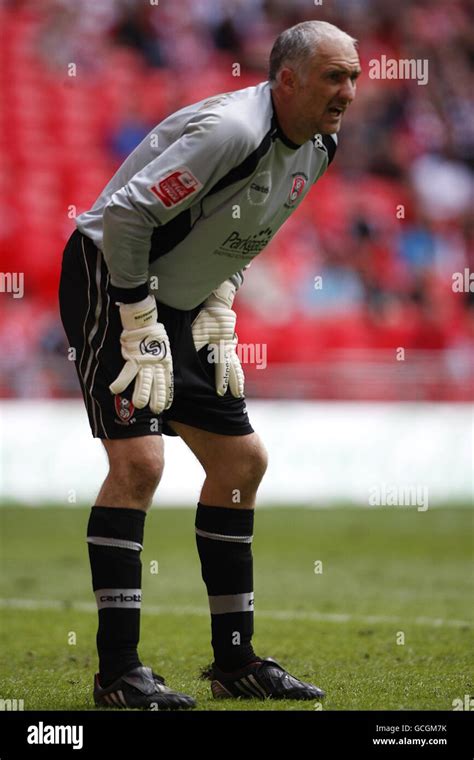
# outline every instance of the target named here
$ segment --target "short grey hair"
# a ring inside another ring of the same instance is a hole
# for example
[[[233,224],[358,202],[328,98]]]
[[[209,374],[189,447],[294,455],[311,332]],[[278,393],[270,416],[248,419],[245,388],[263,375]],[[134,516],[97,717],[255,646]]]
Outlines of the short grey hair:
[[[268,78],[272,87],[276,84],[279,71],[285,66],[289,65],[301,73],[310,58],[317,50],[319,44],[326,40],[338,40],[350,42],[356,47],[359,42],[336,26],[327,22],[315,20],[310,20],[298,24],[285,30],[277,37],[270,53],[269,70]]]

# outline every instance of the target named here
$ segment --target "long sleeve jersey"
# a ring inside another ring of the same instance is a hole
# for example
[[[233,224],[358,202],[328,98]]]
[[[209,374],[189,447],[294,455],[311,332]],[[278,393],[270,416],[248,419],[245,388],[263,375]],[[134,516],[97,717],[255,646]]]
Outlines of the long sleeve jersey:
[[[188,310],[200,304],[224,280],[232,278],[238,288],[242,281],[242,271],[264,248],[324,172],[334,156],[337,145],[337,135],[316,135],[300,147],[285,136],[278,122],[268,81],[258,85],[227,93],[185,107],[166,118],[150,132],[122,164],[89,211],[82,214],[76,220],[78,229],[90,238],[103,253],[113,286],[120,289],[124,300],[137,301],[147,295],[152,276],[157,300],[177,309]]]

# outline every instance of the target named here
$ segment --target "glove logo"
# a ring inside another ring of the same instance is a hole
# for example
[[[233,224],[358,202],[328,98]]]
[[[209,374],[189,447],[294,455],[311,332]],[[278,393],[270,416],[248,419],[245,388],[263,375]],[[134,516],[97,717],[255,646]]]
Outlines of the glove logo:
[[[117,417],[122,424],[128,424],[132,419],[135,409],[133,404],[130,400],[119,395],[114,396],[114,403]]]
[[[146,355],[150,354],[161,359],[165,358],[167,354],[167,349],[166,345],[164,341],[159,341],[155,339],[144,338],[139,345],[141,355]]]

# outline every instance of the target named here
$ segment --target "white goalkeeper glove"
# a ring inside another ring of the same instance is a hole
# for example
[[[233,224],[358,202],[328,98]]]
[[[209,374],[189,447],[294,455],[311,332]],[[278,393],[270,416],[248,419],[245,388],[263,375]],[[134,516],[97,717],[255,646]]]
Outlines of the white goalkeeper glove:
[[[236,313],[231,309],[236,291],[235,286],[230,280],[226,280],[207,298],[201,310],[192,324],[192,333],[196,350],[199,351],[203,346],[208,345],[218,353],[215,362],[215,379],[216,391],[219,396],[224,396],[229,386],[232,395],[237,398],[243,398],[245,377],[236,350],[238,339],[235,333]]]
[[[173,399],[173,367],[169,341],[164,325],[156,321],[158,317],[156,299],[150,295],[141,302],[130,304],[120,304],[120,313],[123,329],[120,339],[122,350],[122,355],[126,362],[118,377],[108,388],[114,394],[122,393],[135,378],[135,382],[132,402],[136,408],[142,409],[149,403],[152,413],[159,414],[171,406]]]

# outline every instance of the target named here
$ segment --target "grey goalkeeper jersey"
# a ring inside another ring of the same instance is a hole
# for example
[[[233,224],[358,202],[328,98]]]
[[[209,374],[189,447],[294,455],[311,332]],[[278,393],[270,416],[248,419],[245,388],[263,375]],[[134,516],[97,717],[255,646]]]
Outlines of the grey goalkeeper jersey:
[[[242,281],[242,271],[269,242],[281,226],[302,201],[314,182],[323,174],[334,155],[337,144],[336,135],[316,136],[299,147],[285,136],[278,123],[268,81],[257,85],[204,100],[175,112],[153,129],[124,162],[100,195],[91,209],[77,217],[77,227],[103,251],[113,286],[123,289],[135,289],[146,282],[158,300],[174,308],[188,310],[198,305],[222,282],[231,277],[238,286]]]

